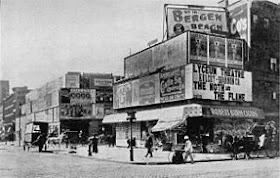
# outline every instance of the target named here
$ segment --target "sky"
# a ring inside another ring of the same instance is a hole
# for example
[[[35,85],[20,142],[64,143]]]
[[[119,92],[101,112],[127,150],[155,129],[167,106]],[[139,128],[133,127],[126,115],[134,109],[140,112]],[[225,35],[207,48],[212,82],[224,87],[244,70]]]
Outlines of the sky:
[[[147,43],[152,40],[157,39],[161,41],[163,37],[163,28],[164,4],[188,4],[217,6],[218,0],[112,0],[1,0],[1,48],[0,71],[0,80],[10,80],[10,87],[27,86],[30,88],[37,88],[43,85],[47,82],[55,79],[63,75],[69,71],[74,71],[94,73],[112,73],[115,75],[123,75],[124,58],[132,54],[147,48]]]

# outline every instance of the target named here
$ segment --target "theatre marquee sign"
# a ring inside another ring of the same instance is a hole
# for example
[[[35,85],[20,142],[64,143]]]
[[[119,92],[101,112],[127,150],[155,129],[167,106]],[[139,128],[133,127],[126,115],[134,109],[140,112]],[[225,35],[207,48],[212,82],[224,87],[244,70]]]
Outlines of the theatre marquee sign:
[[[252,76],[251,72],[248,72],[243,70],[212,66],[201,64],[191,64],[186,66],[186,76],[192,76],[190,77],[186,77],[186,99],[197,98],[201,99],[205,99],[225,101],[250,102],[252,101]]]

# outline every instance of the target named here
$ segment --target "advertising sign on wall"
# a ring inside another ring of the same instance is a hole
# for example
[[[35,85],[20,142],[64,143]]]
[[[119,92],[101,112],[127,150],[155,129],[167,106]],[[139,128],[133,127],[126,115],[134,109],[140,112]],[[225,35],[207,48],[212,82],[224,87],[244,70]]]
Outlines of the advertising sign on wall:
[[[148,73],[153,71],[152,60],[152,49],[150,48],[143,51],[128,57],[124,59],[125,71],[125,76],[126,78],[139,76],[140,75]]]
[[[203,32],[211,32],[211,30],[219,31],[222,32],[226,32],[228,31],[227,26],[226,15],[225,11],[216,11],[204,9],[200,9],[176,7],[167,7],[167,22],[168,38],[175,36],[184,32],[185,31],[189,30]]]
[[[177,37],[155,46],[152,49],[153,62],[154,72],[158,69],[164,68],[166,70],[177,67],[185,65],[187,61],[186,62],[187,56],[187,34],[185,33]]]
[[[192,84],[193,93],[193,97],[196,98],[215,100],[225,101],[252,102],[252,76],[251,72],[249,72],[237,69],[227,68],[212,66],[201,64],[191,64],[186,66],[186,76],[192,75],[192,77],[186,77],[186,83]],[[192,82],[188,80],[192,80]]]
[[[242,41],[233,39],[228,39],[227,42],[227,59],[228,67],[237,67],[241,68],[243,65],[243,50]]]
[[[225,43],[226,39],[221,37],[213,36],[209,36],[209,61],[210,65],[216,65],[225,66],[225,58],[226,58],[225,54],[225,50],[226,48]]]
[[[249,11],[250,6],[250,2],[246,1],[240,1],[228,7],[230,22],[230,31],[231,35],[235,37],[239,37],[245,40],[250,47],[250,9]]]
[[[67,103],[74,104],[88,104],[95,103],[96,99],[96,90],[94,89],[84,89],[68,88],[64,88],[60,90],[61,103],[69,104]]]
[[[122,84],[116,85],[113,88],[113,97],[114,95],[113,102],[113,107],[114,109],[121,108],[130,107],[132,104],[132,86],[131,82],[127,82]]]
[[[61,104],[60,107],[60,118],[63,119],[79,118],[88,119],[92,117],[92,108],[91,104]]]
[[[79,88],[80,86],[80,73],[67,73],[65,76],[65,82],[66,88]]]
[[[133,94],[132,101],[132,105],[135,106],[140,106],[158,103],[160,102],[159,91],[159,74],[155,74],[150,76],[145,77],[132,81],[132,96]]]
[[[189,36],[190,44],[190,56],[189,58],[191,63],[194,62],[202,62],[207,63],[207,55],[208,49],[207,40],[207,36],[206,34],[194,33],[190,32],[190,38]]]
[[[181,100],[185,99],[185,69],[184,67],[180,67],[172,70],[161,73],[160,74],[160,101],[161,103],[175,101]]]

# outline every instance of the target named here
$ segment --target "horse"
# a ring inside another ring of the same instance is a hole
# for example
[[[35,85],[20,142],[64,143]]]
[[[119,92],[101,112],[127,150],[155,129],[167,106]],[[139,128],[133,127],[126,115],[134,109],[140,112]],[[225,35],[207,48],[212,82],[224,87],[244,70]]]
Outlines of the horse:
[[[54,146],[59,145],[59,147],[60,147],[64,137],[65,137],[66,134],[64,133],[62,133],[56,137],[48,137],[47,141],[48,145],[50,145]]]

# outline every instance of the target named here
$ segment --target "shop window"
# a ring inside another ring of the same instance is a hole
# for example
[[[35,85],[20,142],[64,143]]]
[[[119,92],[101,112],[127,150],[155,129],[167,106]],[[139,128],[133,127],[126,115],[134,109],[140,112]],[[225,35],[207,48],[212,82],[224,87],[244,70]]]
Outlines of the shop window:
[[[271,58],[270,61],[270,67],[272,71],[276,71],[277,73],[277,62],[276,58]]]
[[[264,19],[264,27],[267,28],[269,27],[269,19],[265,18]]]
[[[258,20],[258,15],[254,14],[253,15],[253,23],[256,24]]]

